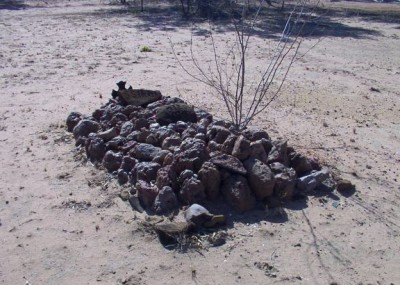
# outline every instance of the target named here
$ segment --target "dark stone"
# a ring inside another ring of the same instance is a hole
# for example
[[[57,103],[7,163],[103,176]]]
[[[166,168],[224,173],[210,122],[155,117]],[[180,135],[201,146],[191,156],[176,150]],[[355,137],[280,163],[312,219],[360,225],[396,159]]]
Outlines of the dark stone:
[[[221,151],[227,154],[231,155],[236,141],[238,137],[235,135],[231,134],[224,142],[222,145],[221,150]]]
[[[128,173],[133,169],[136,164],[137,161],[133,158],[129,156],[123,156],[122,163],[120,167],[122,169]]]
[[[129,181],[129,177],[127,172],[122,169],[119,169],[117,173],[118,182],[120,185],[124,185],[125,184]]]
[[[159,192],[156,198],[155,199],[154,205],[153,207],[156,214],[163,214],[174,211],[174,210],[178,208],[179,205],[178,200],[172,188],[168,186],[164,186]]]
[[[110,121],[110,124],[113,126],[121,126],[124,122],[128,121],[128,117],[122,113],[117,113],[113,115]]]
[[[162,96],[161,92],[157,90],[153,91],[154,90],[136,89],[128,89],[126,90],[120,90],[115,93],[114,94],[119,97],[123,104],[128,105],[141,106],[149,104],[159,100],[163,97]]]
[[[111,140],[117,136],[118,136],[118,133],[116,128],[114,127],[111,128],[105,131],[101,132],[100,131],[97,135],[105,142],[107,142]]]
[[[216,152],[220,152],[222,147],[222,145],[217,143],[214,141],[209,141],[208,146],[207,144],[207,149],[209,153]]]
[[[297,179],[297,189],[304,192],[309,192],[314,190],[325,180],[329,178],[329,172],[327,168],[324,168],[320,171],[315,171],[305,176],[303,176]]]
[[[226,128],[222,126],[214,125],[213,125],[209,131],[207,133],[208,139],[214,141],[219,144],[223,144],[227,138],[231,135],[231,132]]]
[[[178,179],[178,183],[183,184],[183,183],[185,180],[190,178],[194,176],[194,172],[191,170],[185,169],[187,170],[182,171],[179,176]]]
[[[297,176],[295,170],[291,168],[287,168],[283,172],[276,175],[275,176],[275,181],[276,181],[274,189],[274,195],[280,199],[283,200],[287,201],[291,199],[294,193],[296,182]]]
[[[255,158],[266,164],[268,163],[268,154],[267,154],[263,145],[262,140],[259,140],[251,142],[250,147],[250,157]]]
[[[247,129],[242,132],[242,134],[251,142],[252,142],[263,139],[270,140],[270,138],[266,131],[259,129]]]
[[[132,179],[134,184],[137,181],[142,180],[148,182],[155,181],[157,177],[157,172],[161,167],[161,165],[157,163],[153,162],[138,162],[132,170]]]
[[[202,183],[197,179],[193,177],[190,178],[185,180],[182,185],[179,192],[179,197],[181,201],[188,204],[197,203],[201,202],[201,201],[205,200],[206,197],[204,187]]]
[[[134,130],[134,126],[132,122],[130,121],[126,121],[128,122],[123,123],[121,127],[120,134],[120,136],[125,137],[126,137]]]
[[[111,150],[118,151],[123,148],[127,141],[126,138],[125,138],[118,136],[116,137],[115,137],[106,143],[106,148],[107,150]]]
[[[292,152],[289,156],[289,164],[296,172],[298,176],[301,176],[311,172],[313,169],[310,162],[308,158],[301,154],[300,153]]]
[[[172,181],[170,177],[171,166],[165,166],[161,168],[160,168],[157,173],[156,184],[159,190],[166,186],[170,186],[172,185]]]
[[[115,152],[110,150],[111,151],[107,151],[103,159],[103,164],[106,169],[110,172],[117,171],[115,170],[119,169],[123,159],[122,154],[118,153]]]
[[[233,173],[237,173],[242,175],[246,175],[247,171],[244,167],[241,161],[237,158],[231,155],[223,154],[210,158],[210,162],[211,162],[218,166],[226,169]]]
[[[275,174],[277,174],[281,173],[285,171],[287,167],[281,163],[279,162],[275,162],[270,164],[269,165],[271,169],[274,173]]]
[[[82,114],[78,112],[71,112],[68,116],[66,122],[67,130],[68,132],[72,132],[74,128],[82,119]]]
[[[97,133],[101,128],[100,124],[98,122],[91,120],[85,119],[81,119],[73,129],[73,134],[75,139],[77,139],[81,137],[86,137],[91,133]]]
[[[274,143],[272,148],[268,155],[268,162],[271,163],[275,162],[279,162],[285,165],[286,166],[288,166],[288,161],[289,163],[287,152],[287,141],[282,141]]]
[[[174,152],[178,149],[182,142],[182,141],[179,137],[171,136],[172,137],[168,137],[163,140],[161,147],[164,150],[168,150],[172,152]]]
[[[95,120],[100,121],[101,119],[104,115],[105,114],[105,110],[103,109],[96,109],[92,114],[92,116]]]
[[[89,135],[89,137],[87,141],[86,140],[86,145],[85,147],[87,156],[90,161],[95,162],[101,162],[106,152],[106,147],[104,141],[99,137],[95,135],[93,136]]]
[[[342,178],[338,178],[336,181],[336,187],[338,192],[347,197],[351,195],[355,192],[355,185],[351,183],[351,181]]]
[[[247,178],[251,189],[259,200],[262,200],[267,197],[272,195],[274,190],[275,182],[274,175],[269,167],[265,164],[259,160],[254,158],[248,158],[243,164],[247,171]]]
[[[205,162],[198,173],[198,176],[203,185],[204,185],[206,194],[208,199],[213,201],[217,199],[220,194],[221,176],[217,166],[210,162]]]
[[[142,129],[143,128],[147,128],[145,129],[149,128],[150,125],[147,119],[143,118],[139,118],[135,120],[133,126],[134,124],[134,129],[138,131]]]
[[[180,121],[187,122],[193,122],[193,123],[197,122],[197,117],[192,107],[184,103],[175,103],[177,104],[172,104],[160,107],[157,111],[156,114],[156,118],[157,122],[161,125],[166,125]]]
[[[154,157],[152,161],[157,163],[161,165],[165,164],[164,163],[165,158],[168,154],[172,153],[166,150],[163,150],[161,151]]]
[[[150,161],[152,160],[162,151],[161,148],[153,146],[153,145],[143,143],[139,143],[134,146],[130,152],[131,155],[135,158],[139,160],[146,161]]]
[[[144,212],[144,210],[142,206],[138,197],[136,196],[132,196],[129,198],[129,202],[132,208],[136,211],[142,213]]]
[[[243,136],[239,136],[235,142],[234,147],[232,151],[232,155],[236,157],[240,160],[244,160],[248,158],[250,153],[250,141],[248,140]]]
[[[229,206],[230,206],[236,211],[240,213],[254,209],[256,205],[256,201],[255,197],[251,191],[249,186],[245,177],[241,176],[242,175],[233,174],[223,181],[222,184],[221,191],[225,199]]]
[[[154,201],[158,194],[158,189],[154,186],[147,182],[142,180],[139,180],[136,184],[138,198],[145,209],[150,209],[153,205]]]

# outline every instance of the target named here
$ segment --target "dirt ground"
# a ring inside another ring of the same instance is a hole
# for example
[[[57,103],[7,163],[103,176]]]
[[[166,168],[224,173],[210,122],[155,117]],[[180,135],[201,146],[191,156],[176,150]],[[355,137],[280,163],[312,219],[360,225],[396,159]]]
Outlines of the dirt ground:
[[[140,15],[126,12],[124,7],[107,5],[107,1],[53,1],[26,1],[17,5],[0,3],[0,160],[0,283],[5,284],[295,284],[399,284],[400,276],[400,88],[400,23],[365,16],[333,17],[326,20],[324,33],[306,39],[305,46],[310,46],[317,40],[322,39],[292,70],[282,95],[269,110],[257,118],[254,125],[266,129],[274,139],[287,137],[290,145],[311,156],[315,156],[356,185],[357,192],[347,198],[335,192],[329,195],[309,197],[307,204],[291,203],[285,210],[288,219],[278,220],[260,219],[264,213],[250,213],[233,221],[233,226],[228,228],[229,238],[223,246],[184,253],[164,249],[154,235],[143,230],[139,223],[143,219],[118,197],[121,188],[105,174],[89,164],[83,163],[70,135],[66,133],[64,123],[69,112],[76,111],[88,114],[107,101],[116,82],[123,79],[135,87],[161,90],[163,95],[178,96],[221,117],[226,117],[220,103],[201,85],[187,77],[175,61],[168,39],[178,42],[189,41],[190,25],[150,14]],[[260,47],[253,52],[253,63],[264,59],[264,48],[272,39],[259,37],[253,40]],[[398,4],[372,4],[393,11],[400,8]],[[211,57],[210,49],[197,42],[205,57]],[[149,46],[153,52],[140,53],[142,46]],[[370,4],[353,1],[352,6],[363,7]],[[346,6],[346,2],[336,2],[330,5]],[[233,37],[228,31],[223,37]]]

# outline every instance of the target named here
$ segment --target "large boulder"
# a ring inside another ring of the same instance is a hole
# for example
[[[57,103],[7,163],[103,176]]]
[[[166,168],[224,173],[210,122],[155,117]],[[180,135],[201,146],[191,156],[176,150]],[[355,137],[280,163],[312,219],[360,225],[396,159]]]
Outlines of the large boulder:
[[[240,213],[254,209],[256,205],[256,199],[250,188],[246,179],[243,175],[233,174],[223,181],[221,191],[228,205],[229,205],[236,211]]]
[[[256,197],[260,200],[272,195],[274,190],[275,182],[274,174],[268,166],[259,160],[254,158],[248,158],[243,164],[247,171],[247,177],[251,190],[255,193]]]

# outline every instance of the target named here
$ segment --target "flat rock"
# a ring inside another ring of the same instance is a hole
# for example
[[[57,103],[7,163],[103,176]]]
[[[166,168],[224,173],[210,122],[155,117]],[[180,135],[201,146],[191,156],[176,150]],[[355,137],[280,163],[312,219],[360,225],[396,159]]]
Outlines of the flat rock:
[[[149,104],[157,101],[161,99],[162,95],[160,91],[156,90],[136,89],[126,89],[124,90],[120,90],[116,93],[123,103],[127,105],[140,106]]]
[[[211,158],[210,161],[211,162],[218,166],[228,170],[231,172],[236,173],[243,175],[247,175],[247,171],[240,160],[234,156],[225,154],[221,154]]]

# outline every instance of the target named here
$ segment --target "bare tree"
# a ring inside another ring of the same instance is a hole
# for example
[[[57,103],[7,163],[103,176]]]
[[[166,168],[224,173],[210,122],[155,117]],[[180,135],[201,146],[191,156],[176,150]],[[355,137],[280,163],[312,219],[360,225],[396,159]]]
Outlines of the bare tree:
[[[303,18],[310,13],[305,13],[306,2],[300,0],[292,9],[288,16],[282,32],[272,49],[269,57],[261,62],[256,78],[254,78],[254,71],[249,72],[248,68],[249,50],[250,42],[256,31],[257,26],[262,22],[260,15],[262,7],[262,1],[256,10],[249,14],[248,5],[243,4],[240,16],[236,18],[232,17],[235,40],[233,44],[222,52],[217,47],[217,43],[214,32],[210,28],[207,37],[214,56],[207,62],[194,51],[193,34],[191,38],[189,51],[177,51],[176,45],[171,42],[173,52],[179,64],[187,74],[196,80],[209,86],[223,101],[233,124],[239,129],[244,129],[258,115],[267,109],[279,94],[293,64],[299,56],[299,49],[303,41],[302,32],[306,22]],[[181,52],[190,58],[189,65],[183,63],[180,58]]]

